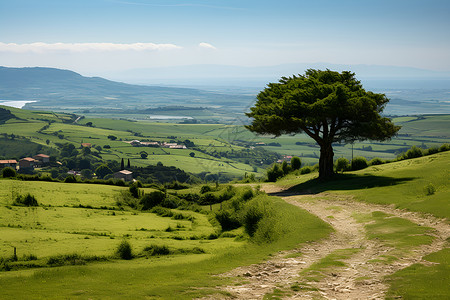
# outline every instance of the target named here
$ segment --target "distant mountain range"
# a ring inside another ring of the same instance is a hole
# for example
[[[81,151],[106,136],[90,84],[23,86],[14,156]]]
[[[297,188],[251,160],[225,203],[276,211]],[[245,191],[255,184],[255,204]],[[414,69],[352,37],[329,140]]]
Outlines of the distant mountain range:
[[[221,120],[232,120],[245,111],[254,103],[256,94],[269,82],[277,81],[281,76],[304,72],[308,68],[343,70],[354,71],[366,89],[385,93],[392,100],[386,108],[385,113],[398,115],[436,113],[450,113],[450,73],[409,68],[376,66],[350,66],[323,64],[298,64],[269,67],[246,68],[227,66],[192,66],[155,69],[142,69],[121,73],[123,81],[128,76],[135,78],[146,78],[147,82],[158,80],[167,84],[168,80],[190,80],[199,88],[191,88],[175,86],[140,85],[113,81],[98,77],[86,77],[72,71],[50,68],[35,67],[31,68],[14,68],[0,67],[0,101],[37,101],[26,104],[24,108],[82,113],[87,111],[110,115],[114,113],[127,114],[136,114],[164,112],[173,116],[184,116],[207,119],[211,116]],[[202,111],[191,110],[188,116],[186,108],[202,108]],[[209,78],[200,79],[205,76]]]
[[[167,106],[208,107],[212,106],[217,107],[224,106],[228,109],[241,109],[242,105],[247,105],[253,101],[255,97],[251,96],[232,94],[216,93],[197,89],[173,87],[151,86],[135,85],[112,81],[97,77],[85,77],[72,71],[59,69],[38,67],[30,68],[14,68],[0,67],[0,100],[17,100],[38,101],[33,103],[28,103],[25,108],[53,110],[70,110],[96,108],[111,109],[143,109]]]

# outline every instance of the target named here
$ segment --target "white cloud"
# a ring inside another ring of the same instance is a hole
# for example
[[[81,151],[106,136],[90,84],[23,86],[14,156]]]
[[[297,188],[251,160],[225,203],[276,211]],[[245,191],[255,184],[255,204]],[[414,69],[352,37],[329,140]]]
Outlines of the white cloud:
[[[215,50],[216,50],[218,49],[214,46],[208,43],[202,42],[201,44],[200,42],[198,46],[201,48]]]
[[[172,44],[137,43],[126,44],[114,43],[48,43],[38,42],[25,44],[5,43],[0,42],[0,51],[5,52],[14,52],[18,53],[29,52],[37,52],[39,53],[51,51],[68,51],[72,52],[105,51],[161,51],[177,49],[181,49],[182,47]]]

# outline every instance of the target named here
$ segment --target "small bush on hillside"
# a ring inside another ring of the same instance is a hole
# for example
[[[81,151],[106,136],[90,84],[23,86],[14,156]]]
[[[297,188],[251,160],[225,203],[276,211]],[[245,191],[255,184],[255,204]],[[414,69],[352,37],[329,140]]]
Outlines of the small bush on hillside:
[[[222,228],[222,231],[227,231],[235,229],[240,227],[242,225],[241,224],[234,213],[233,215],[233,212],[229,210],[221,210],[217,212],[216,211],[215,217],[220,224]]]
[[[14,202],[13,201],[13,205],[20,206],[26,206],[28,207],[33,206],[37,206],[39,205],[35,197],[29,193],[24,196],[22,195],[17,196]]]
[[[439,152],[439,148],[437,147],[432,147],[424,151],[424,155],[430,155],[435,154]]]
[[[405,153],[405,157],[408,159],[420,157],[424,156],[423,155],[423,150],[421,148],[414,146]]]
[[[291,166],[292,170],[299,170],[301,167],[301,161],[299,157],[294,156],[293,158],[292,156],[291,162]]]
[[[158,216],[165,217],[173,217],[174,213],[169,209],[164,207],[158,206],[151,208],[150,212],[153,213],[157,214]]]
[[[3,178],[16,177],[16,172],[13,168],[9,167],[7,167],[2,170],[2,174]]]
[[[312,170],[310,166],[306,166],[300,169],[300,174],[308,174],[312,172]]]
[[[146,246],[143,251],[146,256],[153,256],[170,255],[172,252],[169,248],[168,246],[164,245],[161,246],[153,244],[149,246]]]
[[[450,149],[450,144],[447,143],[442,145],[439,147],[439,152],[449,151]]]
[[[336,171],[344,172],[350,168],[350,164],[348,159],[343,157],[337,159],[335,164],[336,168]]]
[[[365,157],[355,157],[351,162],[351,169],[355,171],[356,170],[360,170],[368,167],[368,165],[367,161]]]
[[[212,190],[212,188],[208,185],[203,185],[200,190],[200,193],[203,194],[209,192],[213,191]]]
[[[74,175],[70,175],[68,176],[64,179],[64,183],[76,183],[77,181],[76,177]]]
[[[133,258],[132,252],[132,248],[130,244],[127,240],[123,240],[118,246],[116,252],[117,256],[122,259],[127,260],[129,260]]]
[[[288,164],[287,161],[283,161],[281,165],[281,168],[284,174],[285,175],[289,174],[291,170],[291,168]]]
[[[279,178],[283,177],[284,173],[280,166],[280,165],[275,163],[272,167],[267,170],[267,175],[269,183],[270,182],[276,182]]]
[[[129,190],[130,194],[135,198],[139,198],[141,195],[141,193],[137,184],[133,183],[134,184],[130,185]]]
[[[384,161],[381,159],[377,157],[373,158],[373,159],[369,161],[369,165],[371,165],[371,166],[384,164]]]
[[[145,210],[151,209],[152,208],[161,204],[165,197],[165,195],[163,192],[159,191],[153,191],[152,193],[146,194],[141,198],[140,203],[142,205],[142,209]]]
[[[429,183],[429,184],[425,186],[424,190],[426,195],[429,196],[435,194],[436,190],[435,186],[431,183]]]

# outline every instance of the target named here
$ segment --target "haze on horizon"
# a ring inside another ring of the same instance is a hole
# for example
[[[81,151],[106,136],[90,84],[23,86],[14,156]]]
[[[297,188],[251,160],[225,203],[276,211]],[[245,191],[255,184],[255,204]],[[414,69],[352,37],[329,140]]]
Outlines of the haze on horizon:
[[[441,0],[419,1],[383,0],[379,1],[287,0],[274,1],[200,0],[183,1],[179,0],[115,0],[43,1],[23,0],[7,1],[1,0],[0,5],[0,65],[11,67],[41,66],[68,69],[90,76],[106,75],[133,69],[196,65],[221,65],[254,67],[286,64],[326,62],[331,64],[404,66],[439,71],[450,72],[450,2]]]

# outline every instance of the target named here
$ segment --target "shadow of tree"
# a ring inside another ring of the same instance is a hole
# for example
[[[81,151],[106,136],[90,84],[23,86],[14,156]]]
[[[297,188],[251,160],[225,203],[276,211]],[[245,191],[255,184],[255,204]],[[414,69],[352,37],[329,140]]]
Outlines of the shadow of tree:
[[[329,180],[325,181],[316,178],[297,185],[293,186],[288,189],[281,192],[271,193],[269,194],[273,196],[282,196],[300,194],[314,194],[332,190],[348,190],[367,189],[377,187],[389,186],[401,184],[413,180],[415,177],[410,177],[396,178],[384,176],[377,176],[366,174],[362,175],[348,174],[336,174],[336,176]]]

